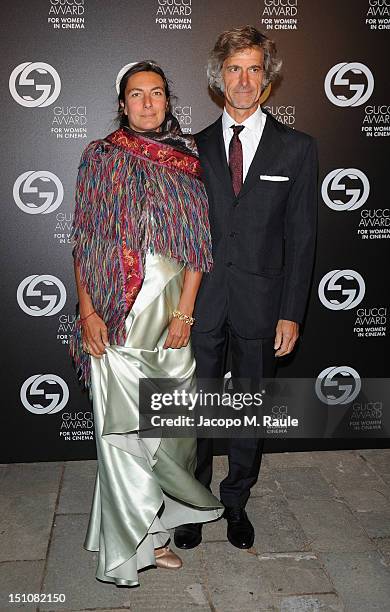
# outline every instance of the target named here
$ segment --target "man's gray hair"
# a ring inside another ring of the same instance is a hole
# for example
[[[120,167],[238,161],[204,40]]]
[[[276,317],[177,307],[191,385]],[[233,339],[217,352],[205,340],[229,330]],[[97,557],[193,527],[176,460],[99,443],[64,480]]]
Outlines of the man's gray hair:
[[[220,34],[213,49],[209,55],[207,69],[207,76],[210,89],[219,95],[224,94],[224,85],[222,75],[222,70],[223,62],[229,57],[235,53],[244,49],[255,47],[262,48],[264,55],[264,73],[262,85],[263,91],[268,84],[274,81],[279,74],[282,65],[282,61],[276,57],[276,46],[274,42],[264,35],[253,26],[248,25],[242,27],[231,29]]]

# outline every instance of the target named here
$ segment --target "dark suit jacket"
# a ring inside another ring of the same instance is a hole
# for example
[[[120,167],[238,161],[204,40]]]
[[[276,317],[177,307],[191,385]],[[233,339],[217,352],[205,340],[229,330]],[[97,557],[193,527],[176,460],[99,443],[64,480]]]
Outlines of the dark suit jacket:
[[[278,318],[301,322],[304,316],[314,259],[317,207],[317,154],[315,142],[312,137],[283,125],[268,113],[261,140],[241,190],[236,198],[233,190],[224,145],[221,118],[195,136],[209,200],[209,211],[213,248],[214,267],[212,273],[204,275],[195,306],[196,322],[193,331],[202,332],[211,331],[220,323],[227,310],[232,327],[239,336],[246,338],[264,338],[274,336]],[[289,180],[267,180],[267,176],[285,177]]]

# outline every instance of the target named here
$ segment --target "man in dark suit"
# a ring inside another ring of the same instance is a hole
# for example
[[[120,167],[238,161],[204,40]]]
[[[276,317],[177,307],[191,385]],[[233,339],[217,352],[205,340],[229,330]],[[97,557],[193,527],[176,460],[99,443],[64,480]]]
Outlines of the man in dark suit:
[[[274,44],[251,25],[221,33],[209,58],[208,70],[209,86],[224,97],[225,106],[222,117],[196,136],[209,202],[209,211],[213,246],[214,268],[210,275],[205,275],[197,298],[194,315],[196,319],[192,339],[197,365],[197,378],[221,380],[224,375],[226,348],[229,342],[233,385],[235,380],[249,379],[252,392],[259,388],[261,377],[273,377],[277,357],[287,355],[293,350],[305,312],[314,258],[317,202],[317,156],[315,142],[312,137],[283,125],[261,109],[259,100],[266,86],[275,79],[280,68]],[[227,538],[237,548],[250,548],[254,541],[254,530],[245,510],[250,491],[258,477],[264,440],[254,438],[230,439],[228,452],[229,468],[227,477],[220,483],[220,493],[227,521]],[[210,486],[212,475],[213,446],[211,439],[199,439],[196,476],[205,486]],[[192,548],[200,543],[202,525],[190,524],[175,528],[175,543],[180,548]]]

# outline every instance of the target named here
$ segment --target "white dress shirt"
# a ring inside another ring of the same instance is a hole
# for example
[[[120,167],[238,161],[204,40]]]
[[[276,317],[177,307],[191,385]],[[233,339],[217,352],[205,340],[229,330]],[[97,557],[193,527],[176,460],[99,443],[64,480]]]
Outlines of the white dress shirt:
[[[266,114],[262,112],[260,105],[255,112],[243,122],[239,124],[229,115],[225,108],[223,112],[222,119],[223,136],[224,140],[226,155],[229,164],[229,147],[231,139],[233,135],[232,125],[242,125],[246,128],[239,133],[239,138],[242,144],[243,154],[243,180],[245,180],[248,171],[258,147],[264,128],[266,120]]]

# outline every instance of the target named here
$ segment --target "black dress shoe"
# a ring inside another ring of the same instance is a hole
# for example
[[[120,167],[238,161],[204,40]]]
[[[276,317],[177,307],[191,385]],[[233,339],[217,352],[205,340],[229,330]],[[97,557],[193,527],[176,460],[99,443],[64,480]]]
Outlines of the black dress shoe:
[[[175,528],[174,538],[174,542],[177,547],[181,549],[190,549],[194,548],[200,544],[202,540],[202,523],[191,523],[182,525]]]
[[[234,546],[241,549],[247,549],[253,546],[255,533],[253,526],[247,516],[246,512],[243,508],[235,507],[225,507],[224,517],[227,521],[227,537],[230,543]]]

